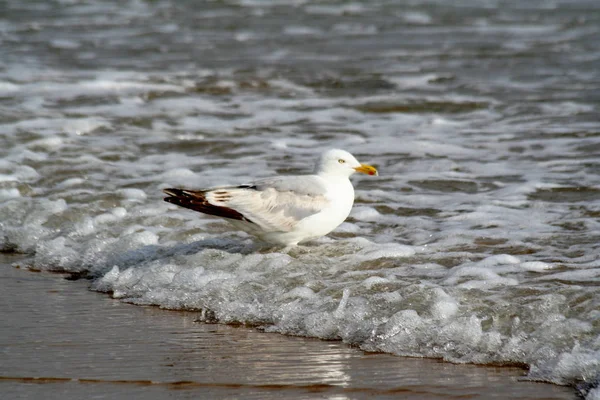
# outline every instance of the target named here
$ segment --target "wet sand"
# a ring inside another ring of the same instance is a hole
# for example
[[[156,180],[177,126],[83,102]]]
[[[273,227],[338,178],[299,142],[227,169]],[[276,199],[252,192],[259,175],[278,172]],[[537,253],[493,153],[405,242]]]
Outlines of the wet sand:
[[[65,275],[35,272],[11,267],[20,257],[0,254],[0,277],[2,284],[0,318],[2,322],[0,329],[0,391],[3,399],[165,399],[176,398],[211,399],[215,398],[242,399],[389,399],[393,398],[416,399],[575,399],[577,394],[570,388],[521,380],[526,371],[518,368],[450,364],[435,360],[405,358],[382,354],[368,354],[340,343],[270,334],[248,328],[197,323],[197,313],[168,311],[125,304],[106,295],[86,290],[90,282],[65,280]]]

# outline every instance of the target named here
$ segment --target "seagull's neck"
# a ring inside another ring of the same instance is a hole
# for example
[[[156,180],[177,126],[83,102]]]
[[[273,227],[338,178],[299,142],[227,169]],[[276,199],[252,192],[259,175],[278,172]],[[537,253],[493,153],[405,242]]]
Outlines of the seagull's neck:
[[[339,208],[344,216],[343,220],[349,213],[354,200],[354,189],[348,175],[338,174],[324,174],[322,173],[317,176],[324,181],[326,189],[326,197],[330,200],[334,202],[336,208]]]

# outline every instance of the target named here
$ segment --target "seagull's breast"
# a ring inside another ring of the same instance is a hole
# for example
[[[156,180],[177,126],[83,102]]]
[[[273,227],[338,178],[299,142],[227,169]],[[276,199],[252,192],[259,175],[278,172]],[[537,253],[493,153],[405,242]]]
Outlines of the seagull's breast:
[[[354,200],[354,189],[349,179],[343,178],[344,179],[334,180],[327,183],[327,194],[324,196],[330,200],[330,209],[339,209],[341,214],[345,213],[344,219],[347,217],[351,210]]]
[[[326,235],[342,223],[348,216],[352,208],[354,200],[354,189],[349,179],[345,178],[339,179],[328,179],[326,183],[327,190],[325,197],[329,200],[329,204],[318,213],[304,219],[298,225],[298,230],[306,233],[306,240]]]

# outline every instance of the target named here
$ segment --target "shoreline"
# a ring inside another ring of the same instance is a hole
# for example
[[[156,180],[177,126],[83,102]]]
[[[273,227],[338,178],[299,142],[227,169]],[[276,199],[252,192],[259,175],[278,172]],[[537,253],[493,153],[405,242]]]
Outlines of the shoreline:
[[[459,365],[432,359],[401,357],[383,353],[368,353],[339,342],[266,333],[252,327],[197,323],[197,312],[164,310],[157,307],[143,307],[124,303],[102,293],[90,291],[86,280],[70,281],[63,274],[31,271],[9,265],[23,257],[3,254],[0,258],[0,276],[3,282],[1,317],[5,322],[0,330],[4,361],[0,367],[0,387],[7,398],[50,398],[73,399],[94,393],[103,398],[124,399],[137,394],[153,399],[169,397],[238,398],[268,399],[285,397],[289,399],[328,398],[427,398],[451,399],[456,398],[574,399],[578,396],[573,388],[523,380],[524,369],[512,366]]]

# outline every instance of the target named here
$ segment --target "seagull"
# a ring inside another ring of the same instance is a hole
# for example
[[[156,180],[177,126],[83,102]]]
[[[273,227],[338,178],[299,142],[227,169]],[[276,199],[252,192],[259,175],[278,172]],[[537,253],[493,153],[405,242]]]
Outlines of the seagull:
[[[268,243],[287,247],[318,238],[328,234],[336,228],[348,217],[354,202],[354,188],[348,177],[357,172],[372,175],[378,175],[377,169],[370,165],[362,164],[349,152],[337,149],[331,149],[322,154],[312,175],[282,176],[261,179],[237,186],[225,186],[199,190],[191,190],[171,188],[163,189],[168,196],[164,201],[206,214],[224,218],[238,229],[245,231]]]

